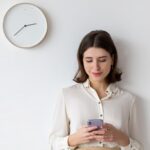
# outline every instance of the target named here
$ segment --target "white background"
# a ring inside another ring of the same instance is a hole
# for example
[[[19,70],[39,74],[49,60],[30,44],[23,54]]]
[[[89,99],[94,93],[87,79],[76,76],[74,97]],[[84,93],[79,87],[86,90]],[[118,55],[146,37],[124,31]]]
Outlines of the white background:
[[[111,0],[42,0],[28,0],[24,1],[20,0],[15,0],[11,1],[1,0],[0,3],[0,150],[48,150],[48,131],[50,123],[50,117],[53,104],[57,95],[62,87],[65,87],[73,83],[72,79],[77,69],[76,53],[79,44],[83,36],[91,30],[100,29],[106,30],[111,34],[118,49],[119,57],[119,65],[123,72],[123,81],[119,84],[133,93],[137,96],[139,113],[140,125],[138,136],[137,138],[144,144],[145,150],[149,150],[150,146],[148,142],[150,138],[149,130],[150,122],[149,114],[150,98],[150,58],[149,60],[150,52],[150,8],[150,2],[147,0]],[[5,37],[2,28],[2,23],[4,15],[9,7],[19,2],[31,2],[37,5],[43,9],[48,19],[49,29],[46,39],[37,47],[30,49],[24,49],[18,48],[9,43]]]

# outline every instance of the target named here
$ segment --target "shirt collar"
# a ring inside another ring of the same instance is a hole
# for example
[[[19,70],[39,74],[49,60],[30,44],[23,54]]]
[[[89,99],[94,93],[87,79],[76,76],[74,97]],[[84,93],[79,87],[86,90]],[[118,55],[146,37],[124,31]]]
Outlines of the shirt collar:
[[[90,82],[88,78],[84,83],[83,81],[83,86],[86,88],[90,88]]]
[[[112,94],[116,94],[119,90],[118,86],[114,83],[110,83],[112,84],[109,84],[106,90],[106,94],[108,95]],[[83,84],[84,87],[87,88],[91,88],[89,79],[87,79]]]

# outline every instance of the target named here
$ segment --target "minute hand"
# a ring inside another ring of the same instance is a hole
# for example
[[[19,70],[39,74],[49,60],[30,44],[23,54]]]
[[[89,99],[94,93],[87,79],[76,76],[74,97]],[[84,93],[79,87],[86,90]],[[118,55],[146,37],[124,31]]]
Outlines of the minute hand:
[[[15,36],[23,29],[25,28],[25,25],[19,29],[14,35]]]

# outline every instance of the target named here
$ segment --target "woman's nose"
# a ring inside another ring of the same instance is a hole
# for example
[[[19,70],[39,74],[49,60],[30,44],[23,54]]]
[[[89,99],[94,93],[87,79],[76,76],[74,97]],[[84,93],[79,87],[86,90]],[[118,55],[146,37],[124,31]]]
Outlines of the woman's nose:
[[[98,62],[93,62],[93,69],[96,70],[100,70],[100,66]]]

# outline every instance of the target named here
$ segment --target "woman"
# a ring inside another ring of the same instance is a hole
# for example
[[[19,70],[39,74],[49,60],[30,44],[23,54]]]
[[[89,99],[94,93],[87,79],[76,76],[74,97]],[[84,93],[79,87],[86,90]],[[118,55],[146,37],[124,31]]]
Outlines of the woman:
[[[110,35],[105,31],[102,30],[98,31],[93,31],[87,34],[83,39],[79,47],[77,56],[78,58],[78,62],[79,68],[73,80],[78,84],[63,89],[58,99],[55,111],[53,115],[53,123],[50,129],[50,144],[51,150],[66,150],[70,149],[87,150],[140,150],[142,149],[140,145],[134,138],[134,131],[136,123],[135,112],[135,99],[133,95],[126,91],[118,87],[115,83],[121,80],[121,72],[117,68],[117,63],[118,57],[116,48]],[[103,124],[101,128],[97,128],[97,126],[91,126],[87,125],[88,119],[99,119],[103,120]]]

